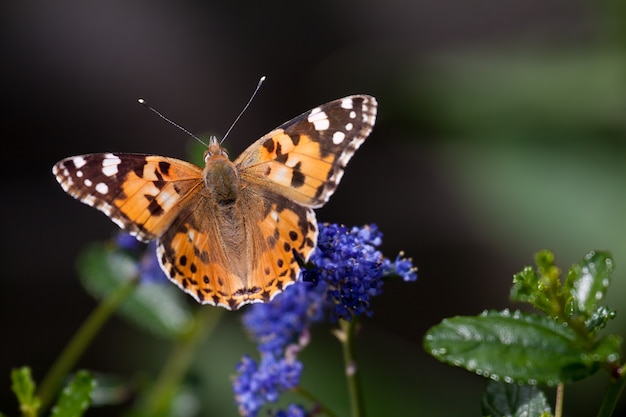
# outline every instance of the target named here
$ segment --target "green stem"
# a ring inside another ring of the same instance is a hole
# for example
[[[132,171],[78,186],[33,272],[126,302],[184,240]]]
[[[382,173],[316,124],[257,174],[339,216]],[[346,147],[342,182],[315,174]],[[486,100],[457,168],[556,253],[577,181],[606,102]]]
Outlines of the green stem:
[[[601,406],[599,411],[596,417],[608,417],[612,415],[618,400],[626,384],[626,365],[623,365],[621,368],[617,369],[615,373],[618,377],[617,379],[612,379],[609,383],[605,391]]]
[[[214,308],[206,306],[200,306],[196,312],[194,323],[190,330],[181,336],[160,372],[154,385],[141,401],[139,405],[142,415],[158,416],[167,415],[170,410],[171,403],[185,375],[194,356],[196,347],[214,330],[224,310],[220,308]]]
[[[343,349],[343,356],[351,410],[351,417],[364,417],[360,381],[358,377],[358,369],[354,353],[354,342],[357,318],[353,317],[351,321],[340,320],[341,334],[340,339]]]
[[[310,392],[306,390],[301,387],[297,387],[292,390],[315,405],[318,410],[323,414],[329,417],[338,417],[338,415],[330,409],[324,405],[321,401],[319,401],[317,397]]]
[[[38,394],[41,401],[41,405],[40,410],[46,410],[57,393],[67,375],[73,368],[92,340],[112,314],[117,310],[120,305],[132,292],[139,283],[139,279],[131,279],[109,294],[90,314],[66,346],[43,379],[39,387]]]

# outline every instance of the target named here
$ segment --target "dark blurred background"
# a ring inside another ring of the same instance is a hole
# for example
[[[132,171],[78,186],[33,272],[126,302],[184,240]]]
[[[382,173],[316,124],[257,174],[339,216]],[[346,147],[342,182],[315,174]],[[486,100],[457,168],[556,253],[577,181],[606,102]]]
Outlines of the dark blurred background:
[[[331,1],[313,2],[112,1],[108,2],[42,1],[3,2],[0,20],[2,165],[2,263],[5,271],[0,282],[0,409],[17,415],[9,381],[10,368],[29,363],[39,379],[96,303],[80,286],[73,262],[86,243],[109,238],[116,227],[101,214],[64,194],[50,173],[53,163],[64,157],[87,152],[132,151],[186,158],[189,138],[136,103],[139,96],[194,133],[223,135],[244,104],[261,74],[269,78],[225,144],[235,156],[258,137],[288,119],[319,104],[352,93],[373,94],[379,101],[379,118],[373,134],[354,157],[338,191],[327,206],[317,212],[320,220],[356,225],[375,222],[385,234],[383,250],[390,258],[403,249],[420,269],[417,283],[389,283],[374,306],[375,316],[363,322],[358,347],[369,415],[480,415],[479,398],[487,381],[477,376],[440,364],[421,350],[423,332],[447,316],[478,314],[484,309],[520,308],[507,301],[512,275],[533,262],[533,254],[543,247],[554,251],[563,270],[593,249],[611,249],[618,267],[607,303],[619,313],[608,330],[626,336],[626,221],[626,3],[620,0],[590,1],[553,0]],[[79,366],[122,376],[154,375],[170,349],[169,345],[116,318],[105,327]],[[242,332],[238,313],[229,313],[195,360],[192,374],[205,385],[203,415],[236,415],[228,378],[242,353],[255,354]],[[305,353],[304,383],[345,416],[347,411],[340,363],[340,347],[320,328]],[[588,381],[567,386],[565,393],[566,416],[595,415],[607,377],[600,373]]]

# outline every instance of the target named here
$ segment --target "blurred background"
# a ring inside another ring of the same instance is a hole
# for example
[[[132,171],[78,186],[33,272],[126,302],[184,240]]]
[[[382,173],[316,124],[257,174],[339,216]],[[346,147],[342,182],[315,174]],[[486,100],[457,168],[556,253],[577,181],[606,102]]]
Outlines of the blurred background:
[[[10,389],[9,369],[28,363],[40,379],[96,302],[80,287],[74,261],[86,243],[108,239],[116,228],[104,215],[69,198],[55,182],[50,169],[59,158],[82,153],[110,151],[140,152],[187,158],[190,138],[147,111],[135,101],[141,97],[193,133],[223,135],[245,103],[261,75],[268,80],[225,144],[233,157],[273,127],[321,103],[353,93],[373,94],[379,101],[379,118],[373,133],[353,159],[335,196],[318,214],[318,220],[355,225],[376,222],[385,234],[383,252],[391,258],[403,249],[420,269],[417,283],[390,282],[374,305],[375,316],[363,321],[357,349],[363,375],[369,415],[480,415],[479,399],[486,383],[481,377],[436,362],[421,349],[424,331],[447,316],[479,314],[483,309],[520,308],[507,300],[513,274],[532,263],[535,252],[544,248],[554,251],[563,270],[593,249],[609,249],[618,265],[607,303],[619,313],[608,330],[626,336],[626,163],[626,3],[620,0],[588,1],[542,0],[342,1],[294,2],[128,1],[92,2],[37,0],[1,3],[0,67],[2,150],[2,262],[5,271],[0,282],[0,410],[17,415]],[[238,313],[228,313],[200,351],[191,375],[202,388],[202,415],[237,415],[228,381],[242,353],[255,353],[242,331]],[[169,343],[142,332],[119,318],[108,323],[79,365],[84,368],[129,377],[154,375],[170,349]],[[342,414],[348,414],[339,347],[325,328],[318,328],[304,355],[304,384]],[[595,415],[607,377],[600,373],[587,381],[567,386],[565,393],[566,416]]]

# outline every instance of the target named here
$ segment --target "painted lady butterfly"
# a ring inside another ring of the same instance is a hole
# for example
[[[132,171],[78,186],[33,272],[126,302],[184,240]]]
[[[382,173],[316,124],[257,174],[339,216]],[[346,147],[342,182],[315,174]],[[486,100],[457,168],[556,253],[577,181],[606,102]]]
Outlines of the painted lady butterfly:
[[[232,163],[215,137],[211,137],[204,159],[206,164],[204,169],[182,160],[154,155],[102,153],[69,157],[58,162],[52,169],[57,180],[67,193],[104,213],[121,228],[143,241],[157,240],[157,253],[162,269],[171,280],[201,303],[216,305],[234,310],[245,304],[268,301],[298,279],[301,262],[306,261],[315,247],[318,233],[316,218],[312,209],[323,206],[335,190],[351,157],[371,132],[376,118],[377,102],[372,96],[354,95],[321,105],[281,125],[255,142]]]

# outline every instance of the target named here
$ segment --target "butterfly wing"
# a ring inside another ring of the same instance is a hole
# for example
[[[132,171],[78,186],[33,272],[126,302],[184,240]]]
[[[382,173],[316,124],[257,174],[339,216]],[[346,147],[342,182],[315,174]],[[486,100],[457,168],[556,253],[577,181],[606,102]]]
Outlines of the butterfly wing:
[[[322,206],[334,192],[342,177],[345,167],[355,152],[371,132],[376,118],[377,103],[374,97],[363,95],[355,95],[332,101],[313,109],[285,123],[264,136],[253,144],[234,161],[239,169],[242,179],[261,188],[269,190],[307,207],[317,208]]]
[[[143,241],[153,240],[162,234],[177,215],[184,200],[190,196],[195,189],[202,186],[202,170],[197,166],[177,159],[139,154],[123,154],[101,153],[76,156],[64,159],[54,165],[53,172],[57,180],[66,192],[86,204],[94,207],[104,213],[121,228]]]
[[[240,197],[232,206],[220,207],[206,190],[195,194],[181,210],[177,217],[158,242],[157,252],[160,263],[171,280],[201,303],[216,305],[235,310],[248,303],[267,302],[289,285],[296,281],[300,268],[297,261],[307,258],[314,247],[317,234],[314,214],[311,210],[274,194],[261,195],[255,190],[244,188]]]

